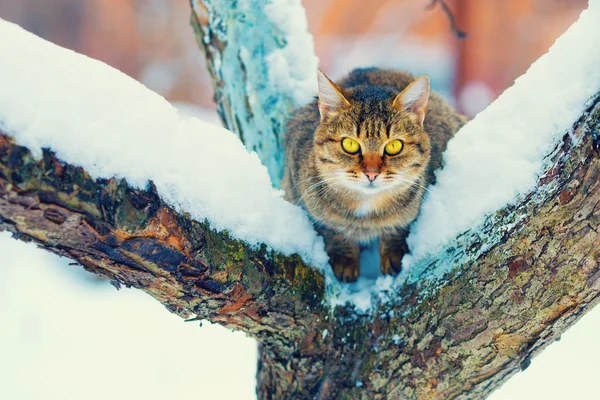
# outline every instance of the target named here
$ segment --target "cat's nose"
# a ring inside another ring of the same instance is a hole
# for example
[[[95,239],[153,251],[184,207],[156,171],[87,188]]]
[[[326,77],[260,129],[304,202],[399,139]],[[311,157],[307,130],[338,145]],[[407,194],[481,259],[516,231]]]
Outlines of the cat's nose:
[[[370,182],[373,182],[377,177],[380,173],[379,171],[365,171],[364,173],[367,177]]]

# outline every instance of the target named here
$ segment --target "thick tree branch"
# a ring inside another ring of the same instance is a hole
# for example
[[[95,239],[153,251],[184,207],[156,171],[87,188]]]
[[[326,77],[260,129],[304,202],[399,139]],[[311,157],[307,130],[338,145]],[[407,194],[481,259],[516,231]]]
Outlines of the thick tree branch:
[[[281,304],[309,303],[316,311],[324,294],[323,278],[317,271],[304,265],[298,256],[285,257],[262,248],[253,249],[224,233],[215,233],[206,222],[196,222],[166,206],[158,197],[153,187],[145,191],[132,189],[123,180],[94,180],[82,169],[61,163],[51,152],[45,150],[41,161],[34,160],[28,150],[17,145],[0,130],[0,230],[12,231],[17,238],[34,241],[47,250],[79,261],[87,270],[105,275],[118,287],[122,284],[142,289],[155,297],[172,312],[184,317],[194,314],[233,328],[261,334],[256,321],[263,320],[265,329],[277,323],[265,319],[287,320],[296,314],[284,315],[291,310]],[[274,315],[267,310],[269,304],[273,305]]]
[[[92,180],[84,170],[63,164],[46,150],[43,160],[35,162],[26,148],[15,145],[6,135],[0,137],[0,228],[14,232],[21,239],[32,240],[48,250],[75,259],[91,271],[108,276],[114,282],[146,290],[174,313],[187,317],[191,314],[247,332],[262,344],[262,363],[259,369],[259,398],[267,398],[442,398],[482,398],[530,362],[531,358],[554,340],[597,302],[600,289],[599,183],[600,163],[597,142],[600,108],[597,99],[552,156],[554,167],[543,176],[537,189],[519,203],[490,216],[482,232],[464,235],[459,245],[433,263],[450,263],[456,267],[440,281],[425,279],[415,285],[407,286],[370,316],[356,316],[348,307],[331,311],[322,304],[324,289],[322,276],[295,257],[288,258],[259,249],[254,251],[240,242],[212,231],[207,223],[194,222],[163,205],[152,189],[143,191],[129,189],[125,182]]]

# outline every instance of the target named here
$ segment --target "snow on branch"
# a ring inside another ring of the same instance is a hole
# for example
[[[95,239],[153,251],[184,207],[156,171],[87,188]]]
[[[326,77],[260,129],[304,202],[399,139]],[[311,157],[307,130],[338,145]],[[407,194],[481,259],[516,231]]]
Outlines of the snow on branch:
[[[166,100],[122,73],[100,62],[47,42],[11,23],[0,20],[0,76],[4,77],[0,90],[0,126],[14,138],[18,144],[27,147],[37,157],[41,157],[42,148],[49,148],[63,161],[83,168],[95,178],[125,178],[130,185],[142,189],[152,181],[163,201],[178,211],[185,212],[198,221],[207,220],[215,230],[224,231],[252,245],[264,244],[285,255],[299,253],[307,263],[327,271],[327,258],[321,238],[315,233],[309,220],[302,210],[284,201],[281,192],[273,188],[267,172],[255,153],[248,153],[238,138],[226,130],[193,118],[182,118]]]
[[[0,160],[4,163],[0,177],[0,225],[127,285],[144,289],[181,316],[193,313],[226,326],[244,329],[262,342],[258,395],[284,398],[315,397],[373,398],[384,396],[395,398],[483,398],[514,374],[599,301],[600,286],[598,265],[600,174],[597,137],[600,115],[599,98],[586,109],[586,102],[598,92],[599,35],[595,23],[600,15],[600,0],[592,0],[589,9],[556,46],[489,109],[465,127],[451,143],[437,185],[432,188],[410,241],[415,254],[409,275],[430,264],[456,268],[444,280],[405,285],[390,303],[379,304],[372,317],[357,316],[346,306],[333,311],[323,303],[323,277],[294,257],[286,258],[272,252],[250,249],[190,217],[256,245],[263,242],[282,253],[298,252],[312,265],[325,268],[326,255],[304,212],[282,200],[255,154],[249,154],[233,134],[194,119],[184,119],[163,99],[114,69],[46,42],[9,23],[0,22]],[[486,221],[477,242],[467,235],[461,249],[489,246],[489,232],[496,234],[519,215],[528,217],[514,224],[494,247],[472,259],[462,260],[453,246],[455,236]],[[376,283],[363,281],[352,287],[364,298],[403,281],[387,278]],[[107,218],[126,213],[125,222],[133,221],[131,232]],[[90,179],[124,177],[136,190],[121,182]],[[503,207],[505,218],[491,219],[488,214]],[[41,160],[37,162],[15,142],[30,149]],[[518,205],[505,207],[520,194],[525,197]],[[435,257],[441,249],[451,257]],[[88,172],[60,162],[83,166]],[[552,183],[561,187],[549,194]],[[545,168],[550,173],[537,180]],[[537,183],[537,192],[527,193]]]
[[[411,254],[403,259],[403,272],[396,278],[380,277],[374,282],[366,282],[362,277],[357,284],[341,293],[335,302],[351,302],[364,311],[372,307],[371,299],[395,300],[397,289],[408,283],[415,283],[425,278],[438,279],[453,268],[464,263],[456,254],[466,254],[465,249],[478,241],[477,234],[488,237],[478,254],[498,243],[504,232],[517,222],[516,217],[506,218],[503,224],[491,223],[494,213],[508,206],[517,204],[535,189],[541,175],[552,167],[550,154],[570,131],[600,91],[600,27],[597,23],[600,18],[600,0],[592,0],[589,7],[565,34],[559,38],[549,52],[540,59],[490,106],[462,128],[450,142],[444,156],[444,167],[436,173],[437,181],[426,193],[419,217],[412,226],[408,241]],[[547,189],[543,195],[551,195]]]
[[[464,126],[450,142],[444,156],[444,168],[437,173],[437,183],[429,188],[419,218],[413,226],[408,240],[413,258],[408,260],[408,266],[422,265],[424,258],[442,252],[457,235],[484,222],[486,216],[508,204],[513,203],[534,188],[540,176],[548,167],[546,157],[580,117],[590,99],[600,91],[600,6],[600,0],[591,0],[589,7],[564,35],[560,37],[548,52],[532,65],[530,69],[485,110]]]

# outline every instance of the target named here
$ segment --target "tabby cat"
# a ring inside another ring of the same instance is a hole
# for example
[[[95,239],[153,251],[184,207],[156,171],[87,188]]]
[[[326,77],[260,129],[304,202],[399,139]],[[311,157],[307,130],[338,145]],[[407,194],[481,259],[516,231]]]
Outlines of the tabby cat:
[[[428,76],[415,78],[406,72],[371,68],[355,70],[336,84],[318,70],[318,99],[297,111],[288,124],[285,142],[285,171],[282,185],[288,201],[300,205],[307,210],[320,234],[324,237],[327,251],[336,277],[341,281],[350,282],[357,280],[360,272],[359,264],[360,246],[379,238],[380,267],[382,274],[397,274],[400,270],[402,257],[407,251],[406,239],[408,226],[417,216],[424,190],[434,179],[434,170],[441,166],[441,154],[445,149],[448,141],[467,120],[438,95],[430,93]]]

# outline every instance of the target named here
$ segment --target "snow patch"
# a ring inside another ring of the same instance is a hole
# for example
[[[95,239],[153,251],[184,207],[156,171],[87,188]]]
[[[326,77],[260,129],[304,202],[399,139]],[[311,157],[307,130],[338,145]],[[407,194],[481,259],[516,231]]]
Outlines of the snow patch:
[[[312,37],[308,32],[305,11],[300,0],[273,0],[265,7],[265,11],[270,20],[284,31],[285,44],[282,48],[271,53],[266,57],[270,72],[278,91],[289,93],[293,93],[294,99],[297,105],[303,105],[312,101],[317,92],[317,77],[318,59],[314,53],[314,46]]]
[[[600,89],[600,0],[591,0],[588,8],[566,34],[495,102],[460,131],[450,143],[444,156],[445,168],[437,174],[438,183],[430,188],[409,239],[413,256],[405,258],[405,272],[398,277],[361,278],[356,284],[342,285],[334,282],[322,240],[315,232],[305,212],[283,200],[280,192],[273,188],[266,170],[255,153],[248,153],[240,141],[228,131],[193,118],[182,117],[166,100],[115,69],[42,40],[14,25],[0,20],[0,75],[6,78],[0,86],[0,123],[16,140],[39,157],[43,148],[50,148],[64,161],[84,167],[95,178],[125,178],[134,187],[145,188],[150,179],[154,182],[162,198],[177,210],[186,211],[196,220],[208,220],[212,226],[252,245],[263,243],[284,254],[299,253],[306,262],[321,269],[330,283],[332,305],[352,302],[358,311],[369,311],[373,299],[385,300],[388,292],[408,278],[418,276],[419,261],[442,250],[456,235],[482,222],[485,215],[505,205],[534,186],[543,166],[543,158],[580,115],[587,100]],[[270,65],[280,84],[289,84],[298,101],[308,101],[316,92],[316,58],[298,63],[291,62],[312,53],[312,42],[306,31],[306,20],[295,15],[300,6],[299,0],[276,0],[268,9],[269,17],[287,29],[287,45],[269,56]]]
[[[580,116],[588,100],[600,90],[600,4],[600,0],[590,0],[588,9],[582,13],[578,21],[556,41],[552,48],[492,104],[469,123],[450,141],[444,156],[444,168],[437,173],[437,183],[429,189],[422,206],[420,216],[412,227],[408,241],[412,255],[403,265],[407,268],[417,268],[419,261],[428,255],[437,254],[458,234],[482,223],[485,216],[514,200],[517,195],[526,193],[534,187],[543,168],[543,159]]]

